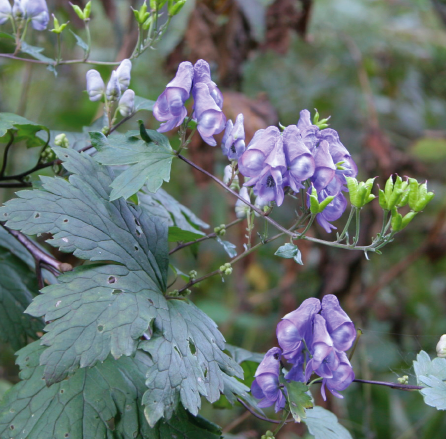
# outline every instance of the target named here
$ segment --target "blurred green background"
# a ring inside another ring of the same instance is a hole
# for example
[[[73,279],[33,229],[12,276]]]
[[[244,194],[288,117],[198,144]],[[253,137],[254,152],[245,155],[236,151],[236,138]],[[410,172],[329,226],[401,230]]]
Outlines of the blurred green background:
[[[437,193],[433,203],[380,255],[371,255],[368,262],[362,254],[300,243],[304,266],[272,256],[281,242],[269,244],[234,267],[234,274],[223,281],[217,276],[196,286],[191,299],[217,322],[228,342],[261,353],[276,345],[275,326],[285,313],[292,311],[306,298],[337,294],[344,308],[364,333],[352,361],[358,378],[391,381],[408,374],[413,384],[412,362],[421,348],[434,357],[436,342],[446,330],[446,201],[446,0],[189,0],[155,51],[146,52],[133,63],[131,88],[140,96],[155,100],[174,73],[179,62],[204,58],[211,64],[214,79],[225,93],[225,113],[232,118],[244,111],[248,141],[256,129],[280,122],[285,125],[297,122],[300,110],[317,108],[323,117],[331,116],[331,125],[357,161],[361,179],[377,176],[381,186],[392,172],[429,181],[429,188]],[[54,130],[81,131],[101,114],[100,104],[89,102],[85,89],[86,65],[59,66],[56,76],[43,66],[0,58],[0,111],[17,113]],[[446,418],[444,413],[426,406],[418,392],[405,392],[353,383],[342,400],[330,396],[325,404],[316,393],[316,403],[333,411],[356,439],[433,439],[446,437]],[[140,1],[93,0],[91,60],[120,60],[130,55],[137,35],[129,6],[139,7]],[[234,200],[209,181],[175,161],[170,182],[162,187],[213,227],[234,220]],[[204,403],[203,415],[226,428],[228,438],[259,438],[270,425],[245,414],[243,407],[221,410]],[[202,244],[196,253],[187,249],[175,254],[172,262],[184,272],[195,269],[202,275],[229,261],[222,247],[212,240]],[[193,140],[188,153],[190,158],[220,177],[227,162],[217,147],[213,148]],[[18,379],[11,348],[0,344],[0,395]],[[377,202],[364,209],[360,244],[368,242],[380,229],[381,211]],[[17,145],[8,173],[20,172],[33,166],[38,152]],[[60,19],[69,19],[73,30],[84,37],[82,26],[70,12],[68,2],[59,0],[47,2]],[[44,47],[46,56],[54,56],[54,34],[34,31],[28,37],[30,43]],[[64,59],[80,58],[82,54],[71,34],[63,33]],[[272,215],[284,224],[291,222],[296,202],[290,199]],[[232,228],[225,237],[243,251],[244,225]],[[277,438],[305,437],[305,427],[293,424],[285,427]],[[14,196],[14,190],[0,190],[0,203]],[[9,40],[0,39],[0,52],[11,52]],[[311,234],[327,239],[334,239],[315,226]],[[158,127],[158,123],[145,113],[146,126]],[[101,66],[98,70],[107,78],[112,68]],[[136,129],[136,121],[129,121],[122,129]],[[262,232],[264,225],[258,220],[257,230]]]

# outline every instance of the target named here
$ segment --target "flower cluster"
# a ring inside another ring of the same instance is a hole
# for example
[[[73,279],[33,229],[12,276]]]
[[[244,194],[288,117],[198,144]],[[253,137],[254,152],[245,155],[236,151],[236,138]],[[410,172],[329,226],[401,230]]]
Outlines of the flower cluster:
[[[48,8],[45,0],[15,0],[12,8],[8,0],[0,0],[0,24],[5,23],[8,19],[12,19],[17,22],[26,21],[30,21],[34,29],[41,31],[45,30],[48,24],[49,18]]]
[[[111,103],[119,101],[117,109],[123,117],[127,117],[134,112],[134,106],[135,94],[133,90],[128,89],[130,82],[132,65],[130,59],[124,59],[120,64],[117,69],[113,71],[110,80],[106,86],[99,72],[93,69],[89,70],[86,75],[87,89],[88,94],[91,101],[96,101],[100,100],[105,96],[106,102]]]
[[[328,295],[323,298],[322,303],[316,298],[310,298],[304,301],[298,309],[286,315],[277,326],[277,337],[281,349],[273,348],[266,354],[255,375],[256,378],[251,389],[254,396],[261,400],[259,407],[267,407],[275,404],[276,412],[283,407],[283,401],[279,385],[280,360],[283,356],[292,366],[284,380],[308,382],[312,374],[316,373],[322,380],[321,394],[326,399],[326,387],[335,397],[344,398],[338,392],[346,389],[354,379],[355,375],[345,352],[351,348],[356,337],[356,331],[353,323],[341,307],[335,295]]]
[[[158,131],[165,132],[179,126],[185,119],[187,115],[185,104],[191,93],[194,99],[194,111],[192,117],[197,123],[197,128],[203,140],[213,147],[217,144],[213,136],[225,130],[221,145],[223,153],[229,160],[237,162],[239,171],[245,178],[245,187],[252,187],[256,199],[255,204],[259,207],[270,206],[273,201],[279,206],[283,203],[286,191],[298,192],[302,189],[308,191],[307,204],[310,205],[310,194],[314,194],[313,188],[320,204],[330,196],[330,202],[322,211],[317,213],[316,218],[320,225],[328,232],[336,228],[331,223],[341,217],[347,206],[347,201],[343,193],[348,191],[346,177],[357,177],[357,167],[350,154],[340,140],[337,132],[327,127],[326,120],[319,121],[317,113],[312,123],[309,110],[302,110],[297,124],[286,127],[283,132],[274,126],[257,131],[246,148],[245,143],[244,117],[242,113],[238,115],[235,122],[227,120],[222,111],[223,97],[219,89],[211,79],[209,66],[206,61],[200,60],[193,66],[189,61],[180,64],[176,75],[156,101],[153,112],[156,119],[163,122]]]
[[[209,64],[203,60],[199,60],[193,65],[189,62],[184,62],[179,65],[175,78],[167,84],[165,91],[158,98],[153,109],[153,114],[158,121],[164,122],[157,131],[162,132],[166,132],[178,126],[183,122],[187,115],[187,111],[185,104],[192,93],[194,101],[194,109],[192,117],[197,123],[197,127],[198,131],[205,142],[212,146],[217,144],[213,136],[223,131],[226,124],[226,118],[222,111],[223,101],[222,93],[211,79]]]

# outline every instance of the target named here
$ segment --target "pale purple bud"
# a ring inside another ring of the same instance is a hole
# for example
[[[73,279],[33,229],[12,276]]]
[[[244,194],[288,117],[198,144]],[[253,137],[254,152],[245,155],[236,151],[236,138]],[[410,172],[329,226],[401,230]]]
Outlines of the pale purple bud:
[[[311,179],[312,182],[317,191],[318,192],[325,188],[330,182],[334,177],[336,168],[332,158],[329,152],[329,146],[327,141],[323,140],[314,152],[315,171]]]
[[[158,129],[159,132],[166,132],[180,125],[187,115],[187,111],[184,105],[187,100],[190,96],[194,72],[194,68],[190,62],[182,62],[179,66],[175,77],[172,81],[168,83],[165,90],[158,98],[153,109],[153,116],[159,121],[166,121]]]
[[[108,101],[116,101],[120,98],[121,94],[120,88],[116,71],[112,71],[111,77],[107,85],[106,92],[106,97]]]
[[[208,86],[201,82],[194,85],[192,92],[195,101],[194,114],[194,118],[198,124],[197,128],[203,140],[211,146],[216,146],[216,142],[212,135],[217,134],[224,130],[226,123],[226,118],[222,111],[211,96]]]
[[[123,94],[120,100],[119,101],[119,106],[118,106],[120,114],[124,117],[127,117],[134,113],[135,108],[134,107],[135,94],[133,90],[129,89],[123,93]]]
[[[128,88],[130,83],[131,77],[132,62],[128,59],[124,59],[121,63],[116,70],[117,77],[120,88],[121,93],[124,93]]]
[[[232,122],[232,120],[228,120],[224,136],[222,140],[222,148],[223,154],[227,156],[231,160],[238,160],[245,151],[245,137],[244,124],[244,119],[243,114],[239,114],[236,119],[235,126]]]
[[[6,22],[9,18],[11,16],[12,10],[11,6],[8,0],[0,0],[0,24],[2,24]]]
[[[32,27],[37,30],[41,31],[45,30],[47,26],[49,21],[49,17],[48,8],[45,0],[22,0],[22,5],[25,15],[27,19],[31,19]]]
[[[208,87],[210,95],[216,103],[221,110],[223,103],[223,96],[221,92],[218,88],[216,84],[211,80],[210,69],[209,64],[204,60],[200,59],[195,63],[194,68],[194,75],[193,82],[194,86],[199,83],[204,83]]]
[[[86,75],[87,89],[88,94],[91,101],[97,101],[101,99],[105,91],[105,85],[99,72],[93,69],[88,71]]]

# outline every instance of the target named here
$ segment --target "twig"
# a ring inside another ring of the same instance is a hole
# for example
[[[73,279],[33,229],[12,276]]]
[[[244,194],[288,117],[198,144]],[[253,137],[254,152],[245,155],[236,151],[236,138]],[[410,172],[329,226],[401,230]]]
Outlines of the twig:
[[[242,400],[243,399],[237,398],[237,401],[243,405],[250,413],[259,419],[264,421],[276,424],[280,424],[284,421],[275,420],[265,417],[257,413]],[[287,423],[292,422],[292,420],[291,420],[284,422]]]
[[[379,381],[364,380],[360,379],[355,379],[352,381],[365,384],[379,385],[388,387],[399,390],[411,391],[416,390],[420,390],[424,388],[423,386],[420,386],[404,384],[395,383]]]
[[[184,248],[197,243],[213,238],[217,238],[217,233],[213,233],[209,234],[200,238],[196,240],[184,243],[179,245],[170,251],[169,254],[170,255]],[[242,220],[243,219],[238,219],[230,223],[225,226],[225,230],[241,222]]]
[[[13,143],[14,139],[14,135],[10,132],[9,131],[10,139],[10,140],[6,146],[4,151],[2,167],[0,171],[0,179],[3,177],[6,170],[7,165],[8,155],[9,150]]]
[[[42,275],[42,268],[46,268],[57,276],[59,272],[65,272],[70,271],[74,268],[68,263],[60,262],[40,249],[36,244],[25,235],[19,231],[13,230],[0,223],[0,224],[4,229],[18,240],[31,254],[35,260],[36,268],[36,273],[40,290],[44,285],[44,281]]]

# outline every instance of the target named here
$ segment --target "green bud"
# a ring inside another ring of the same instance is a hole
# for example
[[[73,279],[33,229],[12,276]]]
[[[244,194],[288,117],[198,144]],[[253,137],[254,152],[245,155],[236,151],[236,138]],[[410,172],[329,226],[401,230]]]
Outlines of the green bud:
[[[142,27],[144,30],[148,30],[153,20],[153,15],[149,15],[149,16],[144,22],[142,25]]]
[[[379,203],[382,209],[386,210],[390,210],[388,208],[387,201],[385,193],[382,189],[379,189]]]
[[[318,123],[319,119],[319,114],[317,109],[315,109],[315,113],[313,119],[313,124],[316,125]]]
[[[191,278],[192,280],[196,278],[198,274],[196,270],[191,270],[189,273],[190,280]]]
[[[84,20],[89,19],[91,11],[91,0],[86,4],[86,5],[83,12],[84,14]]]
[[[313,185],[312,190],[310,197],[310,212],[314,215],[321,213],[334,198],[334,196],[329,196],[324,199],[321,203],[319,203],[316,190]]]
[[[50,30],[52,31],[51,32],[58,34],[62,33],[63,30],[67,27],[68,23],[68,22],[61,25],[60,25],[58,20],[57,19],[53,13],[52,15],[54,24],[54,28]]]
[[[104,135],[108,135],[109,133],[109,128],[108,126],[104,126],[101,130],[101,131]]]
[[[402,231],[402,215],[398,213],[397,209],[395,207],[392,209],[391,220],[391,224],[392,230],[395,232],[399,232],[401,229]]]
[[[399,377],[397,379],[400,384],[408,384],[409,379],[408,375],[403,375],[405,376]]]
[[[414,212],[412,211],[408,213],[402,218],[402,223],[401,225],[403,230],[407,225],[408,225],[417,214],[417,212]]]
[[[173,1],[171,1],[169,0],[168,5],[168,15],[170,16],[174,16],[178,14],[186,3],[186,0],[182,0],[176,1],[178,2],[174,4]]]
[[[391,175],[387,181],[385,186],[385,190],[384,190],[387,201],[388,200],[392,194],[394,185],[393,182],[393,176]]]
[[[81,20],[86,20],[84,19],[89,17],[85,17],[85,14],[80,7],[71,3],[70,4],[77,15]],[[91,6],[90,7],[91,9]]]
[[[62,134],[57,135],[54,140],[55,145],[60,147],[67,148],[70,146],[69,141],[65,133],[60,133]]]
[[[176,288],[175,290],[173,290],[167,293],[167,296],[172,297],[177,297],[179,296],[179,292]]]
[[[227,268],[226,270],[225,268],[224,274],[227,275],[231,275],[233,270],[232,268]]]

